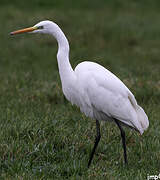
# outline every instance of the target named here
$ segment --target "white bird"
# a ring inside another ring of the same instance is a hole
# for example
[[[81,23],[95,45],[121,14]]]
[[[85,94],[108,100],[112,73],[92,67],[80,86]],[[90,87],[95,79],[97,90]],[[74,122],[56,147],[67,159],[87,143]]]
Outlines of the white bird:
[[[84,114],[89,117],[96,120],[96,126],[97,134],[95,139],[95,143],[89,158],[88,167],[90,166],[94,153],[101,137],[100,132],[100,125],[99,121],[112,121],[116,123],[119,128],[121,133],[122,143],[124,151],[124,160],[127,165],[126,142],[125,137],[125,133],[121,126],[124,125],[129,127],[137,131],[141,134],[148,128],[149,124],[148,118],[146,114],[142,108],[138,105],[136,100],[134,96],[129,89],[125,86],[123,82],[111,72],[102,66],[96,63],[88,61],[83,62],[77,65],[73,71],[69,59],[69,43],[66,37],[60,28],[57,24],[51,21],[46,20],[38,23],[32,27],[19,30],[9,33],[13,35],[26,32],[35,33],[39,33],[50,34],[57,40],[58,44],[58,49],[57,58],[60,77],[62,85],[62,89],[65,96],[71,103],[77,105]]]

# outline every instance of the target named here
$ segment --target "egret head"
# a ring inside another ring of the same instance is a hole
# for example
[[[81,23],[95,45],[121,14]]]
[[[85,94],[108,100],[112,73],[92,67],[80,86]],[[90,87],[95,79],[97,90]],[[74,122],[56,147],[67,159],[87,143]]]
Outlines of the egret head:
[[[54,33],[52,32],[54,28],[53,27],[53,26],[57,27],[59,26],[51,21],[47,20],[46,21],[42,21],[38,23],[32,27],[26,28],[11,32],[10,34],[13,35],[23,33],[42,33],[47,34]]]
[[[62,31],[57,24],[51,21],[47,20],[44,21],[42,21],[33,26],[28,28],[22,29],[15,31],[11,32],[10,35],[14,35],[24,33],[36,33],[49,34],[53,36],[58,42],[58,45],[62,47],[63,45],[63,50],[65,46],[65,51],[68,52],[69,52],[69,44],[67,39]]]

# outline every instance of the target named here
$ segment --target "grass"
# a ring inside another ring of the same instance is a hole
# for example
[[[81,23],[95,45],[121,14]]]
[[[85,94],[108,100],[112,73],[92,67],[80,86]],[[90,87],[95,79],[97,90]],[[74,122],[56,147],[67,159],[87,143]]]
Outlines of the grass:
[[[113,1],[109,0],[93,1],[90,5],[89,1],[84,0],[76,2],[72,0],[68,1],[35,0],[29,3],[26,1],[12,1],[2,0],[0,10],[0,35],[1,39],[0,58],[0,161],[0,175],[1,179],[127,179],[147,179],[147,175],[158,175],[160,172],[160,105],[159,101],[160,97],[160,82],[159,78],[160,74],[160,53],[159,49],[160,45],[160,26],[159,1],[144,0],[140,1],[133,0],[130,2],[117,0]],[[87,169],[87,163],[93,144],[96,130],[94,121],[84,116],[78,109],[65,100],[61,88],[56,59],[57,46],[55,40],[48,36],[36,35],[28,35],[12,37],[8,35],[9,32],[17,29],[33,25],[39,21],[45,19],[49,19],[58,23],[70,41],[71,50],[70,57],[73,68],[80,62],[84,60],[90,60],[95,61],[101,64],[118,76],[131,90],[134,94],[139,104],[145,109],[150,121],[150,127],[141,138],[137,133],[125,128],[127,136],[127,150],[129,163],[126,168],[123,163],[123,150],[121,144],[121,139],[117,127],[113,124],[101,122],[101,127],[102,137],[93,160],[91,167]]]

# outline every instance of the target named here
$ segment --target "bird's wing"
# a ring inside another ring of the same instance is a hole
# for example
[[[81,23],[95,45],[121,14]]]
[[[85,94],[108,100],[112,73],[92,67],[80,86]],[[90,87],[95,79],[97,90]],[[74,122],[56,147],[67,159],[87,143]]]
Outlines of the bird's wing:
[[[129,95],[134,97],[127,87],[124,85],[122,81],[109,71],[103,67],[95,63],[91,63],[87,62],[88,63],[81,64],[76,70],[76,72],[79,75],[80,81],[84,83],[80,85],[82,86],[83,84],[85,94],[87,94],[89,100],[91,105],[95,108],[97,113],[97,118],[101,112],[107,116],[107,117],[114,118],[118,119],[118,120],[127,125],[131,126],[135,128],[140,125],[139,124],[136,112],[134,107],[132,103],[136,105],[136,101],[135,98],[134,98],[135,102],[131,102],[129,98]]]

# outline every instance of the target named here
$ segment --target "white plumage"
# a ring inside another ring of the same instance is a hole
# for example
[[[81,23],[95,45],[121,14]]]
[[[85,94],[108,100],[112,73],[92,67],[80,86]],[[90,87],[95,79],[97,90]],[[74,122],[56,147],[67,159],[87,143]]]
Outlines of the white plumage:
[[[134,96],[129,89],[125,86],[123,82],[112,73],[106,69],[102,66],[96,63],[87,61],[81,63],[76,66],[75,70],[73,70],[70,64],[69,59],[69,44],[67,39],[64,34],[61,30],[58,25],[50,21],[42,21],[34,26],[26,29],[15,31],[11,33],[12,35],[25,32],[39,33],[43,33],[50,34],[55,37],[58,43],[58,51],[57,56],[59,72],[62,84],[63,93],[66,97],[72,104],[76,104],[85,115],[92,118],[92,119],[96,119],[97,125],[97,138],[101,139],[100,138],[100,132],[99,125],[98,121],[102,120],[107,121],[115,121],[120,129],[123,143],[124,151],[124,157],[125,155],[125,135],[121,128],[121,124],[128,126],[143,134],[144,130],[148,129],[149,123],[148,118],[143,109],[138,105]],[[93,149],[89,164],[90,165],[95,149]],[[100,140],[97,140],[97,145]],[[127,157],[125,161],[127,163]],[[96,148],[96,144],[94,148]]]
[[[65,92],[64,92],[70,101],[80,107],[81,111],[85,113],[85,115],[98,120],[113,120],[114,117],[124,124],[134,128],[142,134],[144,130],[148,127],[149,122],[147,117],[145,113],[141,107],[137,105],[137,103],[133,95],[127,87],[112,73],[100,65],[96,63],[90,62],[81,62],[75,69],[76,82],[72,88]],[[72,91],[77,92],[72,94],[74,94],[74,98],[70,95]]]

